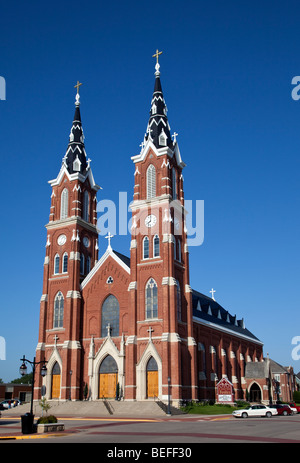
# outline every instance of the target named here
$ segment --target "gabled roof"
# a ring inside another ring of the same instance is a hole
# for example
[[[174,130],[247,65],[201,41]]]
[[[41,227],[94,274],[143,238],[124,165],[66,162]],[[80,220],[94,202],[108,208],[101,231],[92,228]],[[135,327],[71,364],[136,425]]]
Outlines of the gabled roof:
[[[287,368],[279,364],[273,360],[271,359],[269,359],[270,363],[270,368],[272,373],[287,374],[288,372]]]
[[[112,257],[129,275],[130,273],[130,259],[120,253],[117,252],[112,249],[109,245],[106,251],[98,261],[97,263],[81,283],[81,290],[86,286],[96,273],[98,270],[105,262],[109,257]]]
[[[268,365],[266,361],[261,361],[263,362],[247,362],[245,368],[245,377],[248,378],[269,378]]]

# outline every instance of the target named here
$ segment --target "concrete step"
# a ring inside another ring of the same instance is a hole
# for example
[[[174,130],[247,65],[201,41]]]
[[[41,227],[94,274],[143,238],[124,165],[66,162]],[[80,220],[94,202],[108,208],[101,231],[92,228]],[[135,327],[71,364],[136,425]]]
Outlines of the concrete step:
[[[51,408],[47,412],[48,415],[63,416],[92,417],[110,416],[133,417],[142,417],[146,418],[166,416],[167,410],[167,405],[159,401],[117,401],[113,400],[81,401],[55,401],[49,400],[48,402]],[[30,411],[30,404],[24,404],[22,405],[2,412],[2,417],[15,415],[20,416]],[[33,408],[33,412],[35,416],[41,416],[43,413],[38,401],[34,401]],[[171,414],[183,414],[180,410],[174,407],[171,407]]]

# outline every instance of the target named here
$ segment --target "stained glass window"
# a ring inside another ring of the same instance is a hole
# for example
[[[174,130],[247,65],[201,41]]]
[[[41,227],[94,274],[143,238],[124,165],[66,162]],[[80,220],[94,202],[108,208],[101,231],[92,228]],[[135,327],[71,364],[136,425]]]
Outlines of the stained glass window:
[[[80,259],[80,274],[83,275],[84,275],[85,271],[84,272],[85,263],[85,259],[84,254],[81,254]]]
[[[68,255],[66,252],[63,256],[63,273],[67,273],[68,271]]]
[[[148,362],[147,365],[146,370],[149,371],[157,371],[158,369],[157,363],[155,359],[153,358],[155,357],[151,357]]]
[[[158,314],[158,302],[157,285],[154,279],[152,277],[148,282],[146,286],[145,294],[146,304],[145,303],[146,309],[146,319],[155,318],[157,318]]]
[[[148,259],[149,257],[149,241],[148,237],[145,237],[143,241],[143,257],[144,259]]]
[[[159,243],[159,239],[158,235],[155,235],[153,242],[154,247],[153,250],[153,255],[154,257],[158,257],[160,254]]]
[[[176,280],[177,286],[177,317],[179,321],[181,321],[182,313],[181,293],[180,285],[178,281],[179,280]]]
[[[54,317],[53,328],[59,328],[63,327],[64,307],[64,298],[61,292],[59,291],[55,298],[54,303]]]
[[[54,259],[54,274],[59,274],[60,258],[58,254],[57,254]]]
[[[119,336],[119,304],[117,299],[114,295],[109,295],[104,301],[102,306],[101,327],[101,337],[106,337],[108,334],[108,324],[110,329],[110,334],[113,338],[113,336]]]
[[[118,372],[118,368],[116,362],[112,356],[109,355],[105,357],[100,366],[100,374],[105,373],[116,373]]]

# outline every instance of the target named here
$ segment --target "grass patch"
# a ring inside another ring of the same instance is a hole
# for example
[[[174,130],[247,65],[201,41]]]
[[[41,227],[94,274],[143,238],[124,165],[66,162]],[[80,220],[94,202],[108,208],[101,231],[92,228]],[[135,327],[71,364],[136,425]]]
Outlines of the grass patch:
[[[206,402],[190,402],[181,408],[181,410],[186,413],[193,414],[215,415],[224,414],[231,414],[235,410],[239,408],[244,408],[249,405],[247,402],[239,403],[235,406],[228,405],[224,404],[210,404]]]

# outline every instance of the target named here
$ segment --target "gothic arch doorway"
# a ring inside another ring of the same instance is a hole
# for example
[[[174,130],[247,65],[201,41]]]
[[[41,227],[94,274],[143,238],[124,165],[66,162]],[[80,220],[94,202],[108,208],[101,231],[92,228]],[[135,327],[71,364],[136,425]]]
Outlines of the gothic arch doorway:
[[[255,381],[251,386],[250,389],[249,394],[250,392],[250,402],[261,402],[261,390],[259,386]]]
[[[60,367],[57,361],[55,363],[52,369],[51,386],[51,398],[54,399],[58,399],[60,398],[61,378],[61,374]]]
[[[115,398],[116,396],[117,383],[118,373],[118,367],[116,362],[111,355],[107,355],[101,363],[99,370],[99,398]]]
[[[154,357],[150,357],[149,361],[148,361],[146,369],[147,379],[147,398],[151,398],[158,397],[158,366],[156,361]]]

